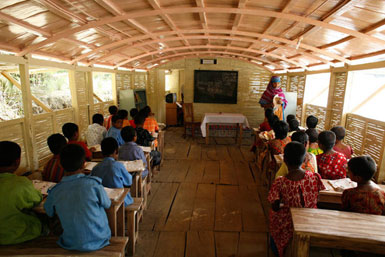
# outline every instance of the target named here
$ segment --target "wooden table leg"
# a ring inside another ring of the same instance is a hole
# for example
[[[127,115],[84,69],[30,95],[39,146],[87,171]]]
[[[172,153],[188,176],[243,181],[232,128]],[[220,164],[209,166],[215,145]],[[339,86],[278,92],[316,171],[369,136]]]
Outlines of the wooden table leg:
[[[239,122],[239,144],[241,147],[242,143],[243,129],[243,124],[240,124]]]
[[[206,123],[206,145],[210,144],[209,143],[209,123]]]
[[[117,236],[121,236],[124,237],[125,235],[125,211],[124,200],[119,207],[117,211]]]
[[[292,257],[309,257],[310,247],[310,236],[308,235],[303,235],[295,233],[294,232],[292,243]]]
[[[116,206],[112,203],[109,209],[106,209],[106,213],[108,218],[108,221],[111,232],[111,236],[115,236],[116,237],[118,233],[117,228],[117,217]]]

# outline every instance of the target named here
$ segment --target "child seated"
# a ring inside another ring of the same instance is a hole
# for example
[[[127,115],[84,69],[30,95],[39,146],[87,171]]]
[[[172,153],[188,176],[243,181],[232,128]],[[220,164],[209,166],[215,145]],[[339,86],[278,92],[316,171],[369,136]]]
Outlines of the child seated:
[[[112,124],[111,128],[108,131],[106,135],[106,137],[111,137],[115,139],[118,143],[118,146],[120,146],[124,144],[124,142],[121,136],[120,132],[122,127],[123,121],[122,117],[116,115],[112,117]]]
[[[290,136],[291,137],[295,132],[300,131],[299,126],[299,121],[295,119],[291,119],[288,123],[289,127],[289,131],[288,136]]]
[[[332,148],[336,151],[345,154],[345,155],[348,160],[351,159],[352,153],[353,155],[353,151],[352,147],[343,143],[343,140],[345,136],[345,128],[341,126],[336,126],[332,128],[331,131],[335,133],[336,137],[336,142],[334,147]]]
[[[134,120],[135,116],[139,113],[138,109],[134,108],[133,107],[130,111],[130,115],[132,119],[130,121],[129,119],[130,126],[133,126],[131,127],[136,128],[136,126]]]
[[[272,185],[268,196],[268,200],[272,205],[269,216],[270,224],[269,226],[272,239],[272,249],[276,251],[276,255],[284,256],[284,250],[288,245],[293,235],[293,226],[290,211],[290,207],[301,208],[317,208],[318,195],[319,191],[325,189],[320,176],[316,173],[302,169],[301,166],[305,158],[306,152],[305,146],[301,143],[297,142],[289,142],[284,150],[284,161],[288,168],[289,173],[285,176],[277,178]]]
[[[95,150],[95,148],[91,147],[89,150],[87,146],[84,142],[79,141],[79,129],[77,125],[73,123],[67,123],[63,125],[62,130],[62,131],[64,135],[68,140],[68,144],[77,144],[81,146],[84,150],[86,155],[86,160],[89,161],[91,160],[92,156],[92,152],[96,151]]]
[[[149,106],[145,106],[141,111],[146,119],[142,127],[151,133],[154,133],[159,131],[159,127],[157,122],[154,117],[150,107]]]
[[[309,137],[309,145],[308,152],[312,153],[317,156],[318,155],[323,153],[323,152],[320,147],[319,149],[318,142],[318,132],[315,128],[311,128],[306,130],[306,133]]]
[[[268,146],[270,151],[273,155],[277,155],[282,154],[285,146],[291,141],[290,137],[287,136],[288,130],[288,125],[286,122],[282,121],[278,121],[274,123],[273,128],[275,135],[275,139],[272,140],[268,142]]]
[[[48,190],[48,196],[46,201],[44,207],[48,216],[53,217],[55,213],[58,215],[63,231],[57,243],[62,247],[69,250],[90,251],[98,250],[108,245],[111,234],[105,209],[110,207],[111,202],[103,188],[101,179],[93,176],[87,176],[82,173],[85,160],[85,152],[83,148],[76,144],[69,144],[64,147],[60,154],[60,161],[65,171],[65,175],[59,183],[52,188]]]
[[[60,134],[52,134],[52,135],[48,137],[47,142],[48,145],[50,150],[54,155],[47,163],[44,168],[43,175],[42,173],[43,179],[44,181],[59,182],[62,178],[64,174],[64,170],[62,166],[60,164],[60,152],[62,149],[67,143],[67,142],[64,136]]]
[[[145,170],[141,173],[143,178],[147,176],[148,172],[147,161],[143,151],[135,142],[137,137],[136,136],[136,132],[134,128],[130,126],[129,126],[122,129],[121,134],[122,137],[125,142],[120,148],[119,151],[118,159],[120,160],[127,161],[142,160],[145,166]]]
[[[112,117],[117,114],[118,110],[119,109],[115,106],[109,106],[109,110],[108,108],[110,114],[104,121],[104,127],[105,125],[107,132],[109,129],[112,125]]]
[[[101,178],[103,186],[110,188],[117,188],[130,187],[132,184],[132,177],[130,173],[126,169],[123,164],[116,161],[118,154],[119,147],[117,142],[114,138],[108,137],[103,140],[101,144],[102,152],[104,157],[103,161],[94,167],[91,172],[91,175]],[[129,192],[124,201],[126,206],[132,204],[133,200]]]
[[[292,142],[297,142],[301,143],[305,146],[306,152],[305,159],[301,167],[302,169],[313,172],[318,172],[316,157],[315,155],[309,152],[307,152],[309,145],[308,135],[304,132],[302,131],[298,131],[293,134],[291,138]],[[278,177],[287,175],[288,173],[288,169],[285,163],[283,163],[280,168],[276,174],[275,178],[277,179]]]
[[[306,125],[308,129],[316,129],[316,127],[318,123],[318,118],[312,115],[311,115],[307,117],[306,121]]]
[[[296,119],[295,115],[291,114],[289,114],[288,116],[287,114],[286,121],[288,124],[290,121],[291,120]]]
[[[39,219],[34,214],[31,209],[42,201],[42,196],[40,192],[35,189],[32,183],[27,177],[19,176],[13,174],[18,168],[20,164],[21,153],[21,149],[19,145],[13,142],[7,141],[2,141],[0,144],[0,225],[0,245],[17,244],[36,238],[42,233],[42,225]]]
[[[273,118],[274,114],[273,109],[269,108],[266,108],[265,111],[265,117],[264,122],[260,124],[259,130],[262,132],[263,131],[268,131],[272,130],[272,129],[269,124],[269,120],[270,122]]]
[[[136,143],[141,146],[151,146],[152,143],[155,139],[147,130],[143,128],[143,124],[144,124],[146,118],[142,115],[139,113],[140,114],[136,115],[134,120],[136,125],[136,129],[137,137]]]
[[[119,116],[123,119],[122,128],[127,127],[125,126],[130,126],[130,124],[128,118],[128,111],[124,109],[122,109],[118,111],[117,114]]]
[[[107,131],[105,127],[103,125],[103,116],[100,114],[94,114],[92,118],[93,124],[89,125],[87,130],[86,135],[87,144],[90,146],[99,145],[106,135]]]
[[[336,140],[335,134],[331,131],[324,131],[319,134],[318,141],[319,146],[323,151],[323,153],[317,156],[318,169],[320,174],[323,179],[329,179],[333,180],[338,179],[345,178],[346,176],[347,161],[345,155],[341,153],[334,151],[333,149],[335,142],[335,138]]]
[[[357,186],[358,187],[344,190],[342,197],[342,210],[348,211],[371,214],[380,215],[385,215],[385,193],[378,185],[371,181],[376,171],[376,165],[373,159],[369,156],[361,156],[352,158],[348,163],[348,174],[351,180],[357,182]]]

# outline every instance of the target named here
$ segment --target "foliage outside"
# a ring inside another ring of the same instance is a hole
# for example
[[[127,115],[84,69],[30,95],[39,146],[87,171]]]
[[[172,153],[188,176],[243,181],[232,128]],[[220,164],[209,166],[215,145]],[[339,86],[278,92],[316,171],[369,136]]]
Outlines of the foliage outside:
[[[111,101],[112,99],[112,75],[111,73],[93,72],[93,89],[94,93],[104,101]],[[95,99],[94,102],[96,101]]]

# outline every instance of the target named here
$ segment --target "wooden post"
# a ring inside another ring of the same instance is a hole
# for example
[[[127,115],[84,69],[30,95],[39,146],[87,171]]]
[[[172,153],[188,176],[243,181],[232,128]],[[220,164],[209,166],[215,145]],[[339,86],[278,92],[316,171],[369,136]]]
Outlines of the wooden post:
[[[71,94],[72,105],[75,114],[74,121],[77,124],[79,124],[79,109],[77,93],[76,84],[76,70],[70,70],[69,73],[69,82]]]
[[[114,73],[112,73],[112,96],[114,104],[114,105],[118,106],[118,92],[116,82],[116,74]]]
[[[329,130],[330,128],[332,116],[333,102],[334,92],[336,80],[335,72],[334,74],[333,69],[331,69],[331,73],[329,83],[329,88],[327,105],[326,109],[325,122],[325,130]]]
[[[23,104],[24,115],[25,133],[25,148],[28,161],[28,168],[33,170],[38,168],[38,157],[36,145],[34,126],[34,120],[32,106],[32,96],[30,87],[29,70],[28,58],[26,64],[19,64],[19,71],[21,84],[21,88]]]
[[[89,116],[89,124],[92,124],[92,117],[95,112],[94,109],[94,101],[93,84],[93,79],[92,72],[87,72],[86,74],[86,78],[88,97],[88,106]]]

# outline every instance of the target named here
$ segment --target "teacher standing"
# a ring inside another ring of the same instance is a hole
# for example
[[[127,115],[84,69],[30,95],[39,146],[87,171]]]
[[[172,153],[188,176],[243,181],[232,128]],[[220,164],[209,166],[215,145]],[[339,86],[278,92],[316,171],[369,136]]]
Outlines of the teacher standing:
[[[284,109],[286,108],[287,104],[288,103],[282,90],[280,87],[280,78],[277,76],[272,76],[267,87],[262,96],[259,102],[263,108],[267,109],[268,108],[272,108],[274,112],[275,116],[276,114],[280,120],[283,120],[284,114]]]

